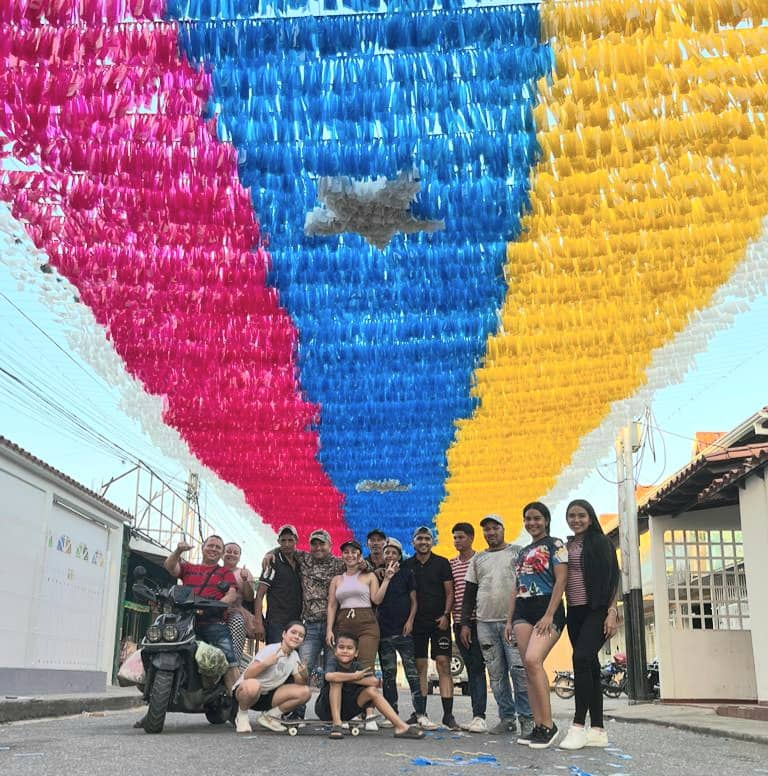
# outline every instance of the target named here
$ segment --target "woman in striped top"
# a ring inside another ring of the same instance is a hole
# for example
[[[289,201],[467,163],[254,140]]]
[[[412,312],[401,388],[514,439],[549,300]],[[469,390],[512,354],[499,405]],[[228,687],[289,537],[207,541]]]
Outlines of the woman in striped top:
[[[603,726],[603,707],[598,654],[606,639],[614,635],[617,629],[617,615],[616,602],[619,574],[615,549],[603,532],[594,509],[588,501],[577,499],[568,504],[566,519],[573,534],[567,541],[568,571],[566,590],[568,635],[572,644],[576,707],[573,723],[560,747],[566,749],[579,749],[585,746],[608,746],[607,734]],[[590,729],[585,728],[587,712],[590,717]]]

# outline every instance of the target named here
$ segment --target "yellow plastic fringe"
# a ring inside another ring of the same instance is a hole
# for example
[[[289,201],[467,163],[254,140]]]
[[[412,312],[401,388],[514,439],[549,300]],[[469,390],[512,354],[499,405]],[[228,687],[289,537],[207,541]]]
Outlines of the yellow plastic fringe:
[[[602,423],[612,402],[631,396],[644,382],[652,351],[669,342],[727,279],[744,255],[747,242],[761,232],[761,219],[768,214],[768,26],[768,0],[594,0],[590,2],[545,2],[542,7],[544,29],[552,36],[557,66],[552,83],[542,83],[537,118],[544,159],[534,173],[531,211],[519,242],[508,244],[506,273],[509,286],[498,333],[489,338],[484,365],[476,371],[474,393],[482,402],[473,418],[457,423],[456,440],[448,452],[447,494],[437,517],[441,552],[452,554],[450,527],[457,521],[479,522],[490,511],[506,517],[508,539],[519,534],[522,505],[547,493],[585,435]]]

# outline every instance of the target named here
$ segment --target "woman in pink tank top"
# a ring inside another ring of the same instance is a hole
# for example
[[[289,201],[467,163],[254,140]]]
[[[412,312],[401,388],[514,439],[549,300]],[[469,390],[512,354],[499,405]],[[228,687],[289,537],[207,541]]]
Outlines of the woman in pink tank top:
[[[342,559],[346,567],[345,573],[334,577],[331,581],[328,598],[326,641],[331,648],[335,646],[335,634],[348,633],[357,637],[359,641],[358,660],[362,668],[373,669],[378,647],[380,635],[378,623],[372,606],[381,603],[386,591],[386,583],[380,586],[374,574],[367,571],[361,571],[362,559],[362,552],[360,544],[353,540],[341,544]]]

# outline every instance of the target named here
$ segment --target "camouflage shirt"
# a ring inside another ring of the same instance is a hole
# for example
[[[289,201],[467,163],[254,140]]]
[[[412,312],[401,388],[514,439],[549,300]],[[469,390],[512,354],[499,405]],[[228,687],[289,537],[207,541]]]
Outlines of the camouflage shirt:
[[[303,599],[302,619],[307,622],[316,622],[325,620],[327,616],[327,605],[330,583],[333,577],[344,573],[345,567],[341,559],[329,555],[323,560],[316,560],[309,551],[295,551],[300,567]]]

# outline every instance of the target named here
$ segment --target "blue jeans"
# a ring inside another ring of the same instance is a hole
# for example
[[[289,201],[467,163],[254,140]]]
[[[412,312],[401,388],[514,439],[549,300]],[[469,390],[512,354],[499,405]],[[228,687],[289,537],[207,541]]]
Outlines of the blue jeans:
[[[323,673],[331,670],[334,664],[332,663],[333,655],[331,651],[325,644],[326,628],[326,620],[312,622],[305,622],[306,633],[304,641],[298,650],[301,661],[306,666],[309,673],[311,674],[314,668],[319,665],[320,652],[323,652]]]
[[[215,622],[211,623],[200,623],[196,624],[195,629],[196,637],[212,646],[219,648],[224,654],[230,667],[239,666],[239,660],[235,657],[233,645],[229,629],[227,625],[221,622]]]
[[[471,622],[471,640],[469,649],[465,648],[460,639],[461,625],[454,626],[455,642],[464,661],[468,677],[468,682],[471,699],[473,717],[480,717],[485,718],[487,705],[487,689],[484,658],[480,647],[476,622]]]
[[[399,653],[403,666],[404,672],[410,688],[414,711],[418,716],[426,713],[426,700],[422,694],[415,659],[413,638],[410,636],[396,635],[380,639],[378,651],[382,674],[382,689],[384,697],[398,713],[398,694],[396,681],[397,669],[397,653]]]
[[[323,674],[335,668],[335,660],[331,651],[325,643],[326,629],[326,620],[305,623],[306,632],[304,641],[298,650],[301,661],[307,668],[310,675],[314,669],[319,663],[320,653],[323,652]],[[294,710],[294,716],[304,719],[307,705],[301,705]]]
[[[488,672],[492,691],[498,707],[499,715],[502,720],[515,718],[516,713],[524,717],[531,717],[531,711],[528,697],[526,672],[517,646],[506,641],[504,637],[505,621],[486,622],[478,621],[477,626],[478,635],[483,656]],[[514,700],[510,683],[510,676],[514,687]]]

